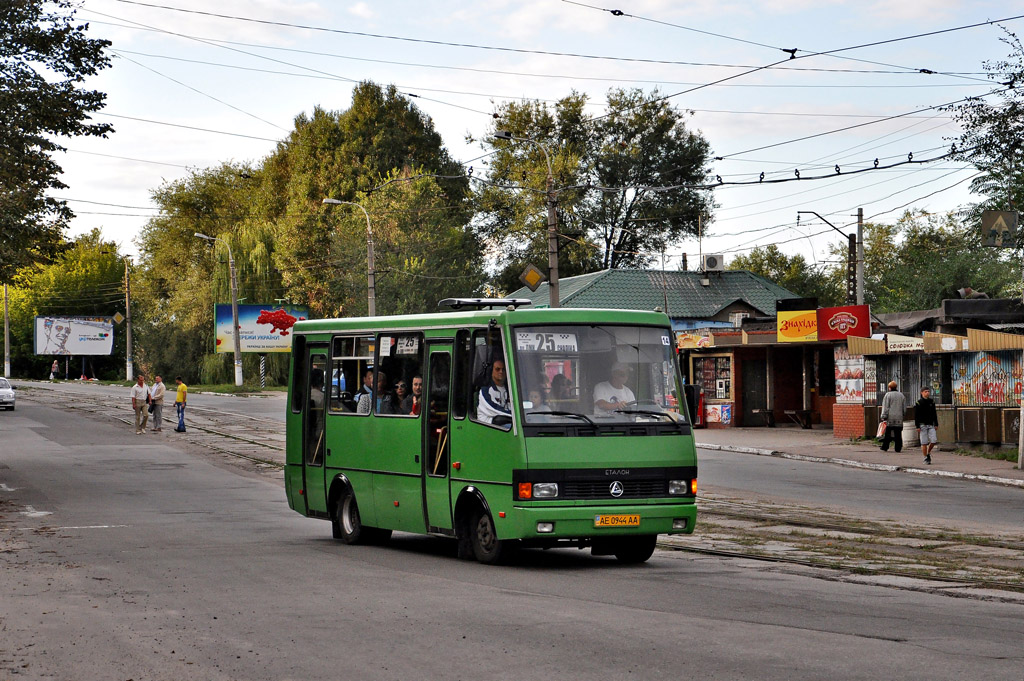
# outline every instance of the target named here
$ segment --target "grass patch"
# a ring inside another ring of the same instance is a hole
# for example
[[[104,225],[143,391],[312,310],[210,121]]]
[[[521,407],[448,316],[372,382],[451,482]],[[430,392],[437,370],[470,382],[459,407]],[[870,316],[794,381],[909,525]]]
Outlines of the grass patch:
[[[1018,450],[1015,448],[1002,448],[989,451],[981,449],[969,449],[957,448],[953,453],[962,456],[968,456],[996,460],[1002,460],[1016,462],[1018,459]]]

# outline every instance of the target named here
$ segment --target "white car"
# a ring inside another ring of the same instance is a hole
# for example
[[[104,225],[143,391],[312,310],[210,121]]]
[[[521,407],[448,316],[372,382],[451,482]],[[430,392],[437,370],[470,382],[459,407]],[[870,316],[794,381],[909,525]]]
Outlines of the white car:
[[[11,410],[15,410],[15,391],[11,383],[6,378],[0,377],[0,408]]]

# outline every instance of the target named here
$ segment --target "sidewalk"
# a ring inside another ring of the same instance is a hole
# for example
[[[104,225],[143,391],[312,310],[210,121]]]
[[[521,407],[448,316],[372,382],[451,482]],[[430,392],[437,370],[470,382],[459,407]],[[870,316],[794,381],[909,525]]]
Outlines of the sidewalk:
[[[898,454],[891,449],[883,453],[873,441],[854,442],[833,437],[831,426],[816,426],[810,430],[781,425],[774,428],[757,427],[751,428],[695,429],[695,440],[701,448],[836,464],[893,472],[898,471],[919,474],[975,480],[1024,488],[1024,471],[1016,469],[1014,462],[959,455],[939,449],[941,442],[932,452],[932,466],[924,465],[920,446],[906,447]]]

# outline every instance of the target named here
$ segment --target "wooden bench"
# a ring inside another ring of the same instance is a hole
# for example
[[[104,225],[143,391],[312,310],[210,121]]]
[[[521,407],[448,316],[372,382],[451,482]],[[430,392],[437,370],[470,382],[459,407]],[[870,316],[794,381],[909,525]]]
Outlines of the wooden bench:
[[[753,414],[761,416],[766,427],[775,427],[776,424],[773,410],[769,409],[751,409]]]
[[[812,410],[784,410],[785,415],[789,417],[794,422],[801,426],[802,429],[811,429],[811,420]]]

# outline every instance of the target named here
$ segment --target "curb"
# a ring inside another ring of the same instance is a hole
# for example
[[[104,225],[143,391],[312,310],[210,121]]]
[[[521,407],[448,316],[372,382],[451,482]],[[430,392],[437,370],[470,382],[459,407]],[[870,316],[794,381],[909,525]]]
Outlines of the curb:
[[[893,465],[869,463],[851,460],[795,454],[777,450],[739,446],[696,443],[695,447],[710,450],[733,452],[781,458],[818,463],[825,463],[847,467],[887,472],[902,472],[921,475],[927,475],[955,479],[970,480],[1013,487],[1024,488],[1024,480],[981,474],[974,474],[923,468]]]

